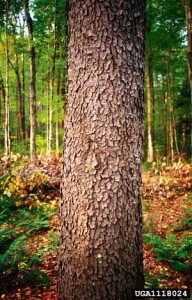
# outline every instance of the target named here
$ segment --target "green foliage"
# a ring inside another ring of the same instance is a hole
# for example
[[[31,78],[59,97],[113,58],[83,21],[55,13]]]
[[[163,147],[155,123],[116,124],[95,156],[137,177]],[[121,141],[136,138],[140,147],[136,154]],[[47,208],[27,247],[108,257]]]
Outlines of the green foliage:
[[[57,253],[58,249],[58,232],[52,231],[49,232],[50,235],[47,241],[47,243],[45,247],[38,250],[37,252],[37,256],[38,256],[42,257],[43,253],[49,254],[52,253]]]
[[[12,197],[11,198],[11,194],[8,188],[11,183],[12,183],[12,179],[15,177],[12,175],[8,174],[3,176],[0,178],[0,224],[3,224],[5,220],[9,218],[12,212],[12,210],[14,210],[16,206],[16,201],[18,200]]]
[[[39,251],[38,251],[30,257],[28,261],[28,265],[29,267],[33,267],[33,266],[41,264],[44,260],[43,256],[41,255],[44,253],[39,253]]]
[[[47,275],[40,270],[38,269],[33,270],[29,271],[25,276],[24,274],[23,281],[26,284],[36,284],[34,285],[40,284],[45,286],[49,286],[51,283],[51,281]]]
[[[192,225],[192,218],[189,218],[184,221],[184,225],[188,226]]]
[[[185,230],[187,233],[187,231],[191,231],[192,227],[192,221],[191,214],[192,216],[192,211],[191,207],[189,207],[186,209],[185,210],[178,223],[173,226],[173,229],[177,231],[181,231]],[[190,199],[190,194],[189,197]],[[189,206],[191,205],[190,203]]]
[[[9,274],[12,272],[14,272],[18,271],[18,267],[19,263],[24,262],[26,261],[27,253],[26,246],[27,236],[25,235],[21,235],[12,242],[10,246],[3,255],[4,261],[4,270],[5,268],[4,274],[8,275]]]
[[[150,171],[152,168],[152,163],[151,163],[144,161],[146,162],[143,162],[142,166],[144,171]]]
[[[5,251],[10,245],[15,238],[18,237],[18,233],[14,230],[6,227],[4,227],[0,229],[0,254],[5,252],[3,251]]]
[[[166,240],[162,238],[157,235],[151,233],[148,233],[144,234],[144,244],[146,244],[153,245],[153,249],[155,253],[157,260],[169,262],[175,271],[181,272],[184,273],[189,273],[190,269],[189,263],[192,263],[191,257],[192,247],[192,238],[188,237],[185,237],[181,242],[176,240],[176,238],[174,234],[170,234]]]
[[[49,221],[47,220],[36,219],[34,220],[32,221],[34,222],[31,222],[27,220],[28,221],[21,221],[23,222],[19,223],[19,226],[24,227],[30,228],[27,230],[27,234],[29,234],[33,232],[38,231],[45,229],[49,229],[50,227]]]
[[[0,178],[0,259],[0,274],[2,279],[5,280],[10,276],[18,277],[18,281],[22,281],[23,284],[27,284],[50,285],[50,280],[48,276],[40,270],[35,267],[39,266],[43,262],[45,253],[56,252],[57,242],[57,233],[51,232],[48,244],[34,253],[30,253],[30,241],[32,233],[50,229],[49,218],[57,213],[55,206],[52,206],[47,203],[40,202],[35,194],[31,194],[27,197],[21,194],[17,196],[19,189],[18,185],[19,183],[16,179],[16,177],[8,174]],[[34,182],[39,181],[40,185],[42,177],[37,174],[37,178],[34,177]],[[29,205],[23,205],[23,203],[28,203],[29,198]]]
[[[148,289],[155,289],[159,287],[159,282],[157,278],[157,277],[150,275],[149,272],[145,271],[144,270],[145,284],[145,288]]]

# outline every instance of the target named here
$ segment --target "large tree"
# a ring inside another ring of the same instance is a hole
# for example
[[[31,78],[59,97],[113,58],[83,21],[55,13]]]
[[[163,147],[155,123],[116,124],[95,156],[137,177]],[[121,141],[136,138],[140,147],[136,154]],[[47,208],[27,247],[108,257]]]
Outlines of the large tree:
[[[60,264],[59,293],[59,299],[85,299],[89,300],[112,299],[116,300],[133,299],[130,290],[143,287],[143,277],[141,235],[141,151],[143,135],[143,90],[144,28],[145,0],[133,1],[129,0],[117,1],[106,0],[102,1],[81,1],[69,0],[68,7],[68,25],[69,29],[68,58],[68,83],[67,108],[65,124],[64,160],[61,207]]]

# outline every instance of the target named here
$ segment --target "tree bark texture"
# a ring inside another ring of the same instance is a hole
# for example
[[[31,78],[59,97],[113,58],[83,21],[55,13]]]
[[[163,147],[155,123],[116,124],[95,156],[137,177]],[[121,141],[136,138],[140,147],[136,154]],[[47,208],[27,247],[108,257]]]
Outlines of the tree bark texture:
[[[60,245],[60,258],[59,299],[74,300],[112,300],[134,299],[131,294],[131,289],[143,287],[143,276],[141,234],[141,151],[143,136],[143,85],[144,77],[143,73],[144,57],[144,23],[145,1],[141,0],[137,1],[126,0],[122,1],[97,1],[91,0],[81,1],[69,0],[69,7],[68,80],[67,111],[66,110],[64,153],[62,192],[62,199],[60,205],[61,228]]]
[[[34,163],[36,158],[36,74],[35,53],[35,49],[33,41],[33,28],[32,19],[29,12],[29,0],[24,0],[24,8],[26,21],[28,30],[29,38],[29,47],[30,67],[30,159],[32,163]]]

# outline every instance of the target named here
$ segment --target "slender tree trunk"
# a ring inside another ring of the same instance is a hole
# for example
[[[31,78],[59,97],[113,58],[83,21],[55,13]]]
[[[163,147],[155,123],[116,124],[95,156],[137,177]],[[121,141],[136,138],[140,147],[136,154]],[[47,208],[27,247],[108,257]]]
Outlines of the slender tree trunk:
[[[50,125],[49,127],[50,122],[49,117],[50,119],[50,90],[49,77],[49,73],[48,76],[47,83],[48,81],[47,88],[47,92],[46,90],[47,94],[47,122],[46,127],[47,131],[46,129],[47,133],[47,158],[49,157],[49,153],[50,141],[49,143],[50,133],[49,135]]]
[[[1,71],[0,72],[0,123],[3,127],[4,120],[3,117],[4,107],[3,109],[5,102],[5,89],[4,82]]]
[[[169,118],[169,136],[170,142],[169,140],[170,146],[170,156],[171,162],[173,165],[174,159],[174,135],[173,120],[173,106],[171,103],[170,107]]]
[[[6,94],[5,89],[4,82],[1,71],[0,72],[0,130],[3,131],[4,121],[5,112],[4,114],[5,105],[5,92]],[[3,148],[5,143],[4,144],[4,139],[0,139],[0,143],[2,148]]]
[[[151,68],[150,63],[149,55],[147,53],[146,55],[145,65],[146,73],[146,78],[147,98],[147,141],[148,139],[147,148],[147,162],[152,162],[154,161],[154,157],[153,138],[153,124],[154,120],[153,115],[153,105],[154,101],[153,88],[153,81]]]
[[[9,112],[10,106],[9,83],[9,52],[8,33],[8,9],[9,11],[8,2],[6,5],[6,34],[5,32],[6,38],[5,48],[6,58],[6,72],[5,93],[5,123],[4,127],[5,135],[5,154],[8,158],[10,155],[10,117]]]
[[[59,116],[58,118],[59,112],[59,105],[60,99],[59,101],[60,96],[61,82],[61,74],[60,70],[58,70],[57,75],[57,100],[56,117],[56,129],[55,133],[56,147],[56,155],[58,158],[59,152],[59,143],[60,145],[59,140]]]
[[[185,9],[186,21],[187,37],[187,41],[188,59],[188,69],[189,79],[191,91],[191,121],[192,119],[192,0],[185,0],[185,6],[184,4]],[[192,121],[191,123],[191,159],[192,157]]]
[[[171,81],[172,88],[171,92],[171,96],[173,100],[172,101],[172,109],[171,118],[173,134],[174,140],[175,148],[174,148],[177,159],[179,159],[180,156],[178,144],[177,133],[176,125],[175,120],[174,101],[175,97],[174,87],[175,83],[175,76],[174,72],[172,72]]]
[[[18,102],[18,114],[19,118],[18,123],[19,121],[20,134],[21,140],[24,140],[25,132],[24,121],[24,117],[23,112],[24,114],[23,99],[23,95],[21,79],[19,69],[19,62],[17,50],[16,49],[15,60],[15,66],[16,80],[17,84]]]
[[[59,123],[60,122],[56,121],[55,135],[56,143],[56,155],[58,158],[59,152]]]
[[[172,117],[173,131],[175,144],[175,148],[177,156],[178,160],[180,156],[180,154],[178,144],[177,132],[176,127],[175,118],[174,113],[173,111]]]
[[[33,24],[32,19],[29,12],[29,0],[24,0],[24,8],[26,21],[28,30],[29,38],[29,46],[30,66],[30,157],[31,163],[35,163],[36,157],[36,75],[35,54],[35,49],[33,39]]]
[[[49,116],[48,121],[49,119],[48,126],[49,126],[48,133],[48,152],[47,155],[49,160],[51,157],[52,148],[53,134],[53,96],[54,90],[53,92],[54,86],[53,80],[51,77],[50,82],[51,80],[50,85],[50,89],[49,106]]]
[[[187,36],[187,40],[188,58],[188,63],[189,77],[191,89],[192,91],[192,1],[190,0],[186,0],[185,3],[185,8],[186,22]]]
[[[1,71],[0,72],[0,86],[1,96],[3,99],[3,103],[5,100],[5,95],[6,91],[5,93],[5,87],[4,82]]]
[[[53,51],[52,64],[51,77],[50,90],[51,94],[50,97],[50,103],[49,114],[50,112],[49,119],[49,139],[48,154],[49,159],[51,157],[53,138],[53,115],[54,111],[53,110],[54,92],[55,74],[55,68],[57,49],[57,38],[56,34],[57,30],[56,18],[57,14],[57,0],[54,0],[54,40]]]
[[[168,52],[167,71],[167,88],[166,92],[167,96],[167,158],[169,163],[169,160],[172,164],[174,161],[174,130],[173,125],[174,127],[173,120],[174,107],[173,102],[174,100],[172,92],[173,86],[173,84],[170,71],[170,55]]]
[[[15,72],[16,78],[16,90],[17,108],[17,113],[18,131],[18,136],[20,140],[24,140],[25,131],[24,122],[24,117],[23,112],[24,114],[23,101],[23,97],[22,84],[19,67],[19,60],[18,53],[17,49],[16,40],[14,40],[15,46],[15,66],[10,60],[10,63],[12,67]],[[15,33],[16,35],[16,32]],[[14,37],[15,39],[15,36]]]
[[[21,112],[22,117],[21,121],[22,125],[23,139],[27,139],[26,125],[25,122],[25,54],[26,53],[22,52],[22,80],[21,78],[22,86],[22,95]]]
[[[133,1],[129,0],[119,1],[81,1],[69,0],[69,13],[68,78],[68,94],[65,126],[64,161],[61,208],[59,299],[74,300],[112,300],[134,299],[132,295],[132,289],[143,289],[143,277],[141,235],[141,151],[143,136],[143,99],[144,21],[145,1]]]

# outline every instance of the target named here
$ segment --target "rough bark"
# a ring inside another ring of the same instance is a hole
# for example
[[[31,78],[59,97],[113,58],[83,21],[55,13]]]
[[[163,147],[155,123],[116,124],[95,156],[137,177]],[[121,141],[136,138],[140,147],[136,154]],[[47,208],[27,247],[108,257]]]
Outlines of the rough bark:
[[[24,0],[24,5],[25,17],[27,25],[29,37],[29,47],[30,67],[30,157],[31,163],[34,163],[36,159],[36,74],[35,53],[35,49],[33,39],[33,24],[32,19],[29,12],[29,0]]]
[[[145,1],[108,1],[81,1],[69,0],[68,84],[67,106],[65,126],[64,160],[61,207],[60,265],[59,290],[59,299],[96,300],[114,300],[133,299],[130,290],[143,287],[142,247],[141,242],[141,150],[143,135],[143,93],[144,19]]]

